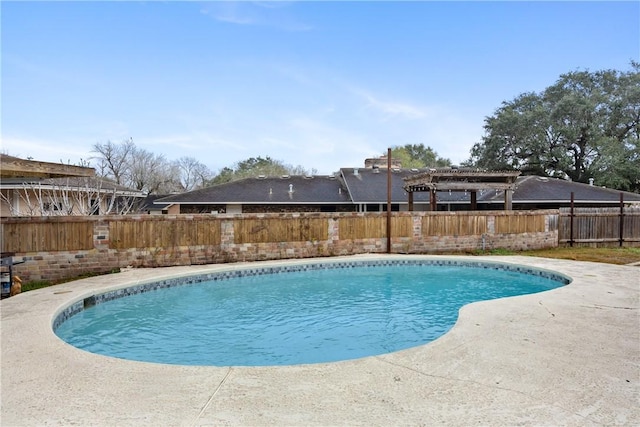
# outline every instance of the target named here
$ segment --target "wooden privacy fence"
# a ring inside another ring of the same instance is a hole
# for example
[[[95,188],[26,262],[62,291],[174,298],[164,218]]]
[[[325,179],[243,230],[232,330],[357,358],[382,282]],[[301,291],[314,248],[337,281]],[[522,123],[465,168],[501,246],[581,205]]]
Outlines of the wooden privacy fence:
[[[2,250],[19,253],[91,250],[97,245],[109,249],[119,249],[191,246],[218,246],[223,243],[222,222],[232,223],[232,234],[228,243],[245,244],[327,241],[329,237],[330,221],[335,221],[338,240],[377,239],[387,237],[387,217],[382,213],[360,213],[362,214],[262,216],[252,215],[230,216],[226,218],[219,216],[200,215],[156,217],[152,216],[72,217],[4,218],[1,231]],[[502,213],[452,213],[424,212],[418,213],[396,213],[391,218],[391,238],[433,237],[444,236],[476,236],[486,234],[514,234],[543,232],[550,227],[555,231],[555,225],[548,215],[534,212]],[[576,217],[577,230],[585,228],[584,224],[591,225],[602,233],[601,227],[612,214],[608,213],[596,213],[584,218],[578,213]],[[624,218],[629,224],[626,228],[630,237],[638,227],[636,218],[628,215]],[[606,231],[617,227],[617,222],[611,226],[607,225]],[[578,231],[577,236],[583,235],[584,231]]]
[[[29,252],[45,252],[87,250],[94,248],[93,234],[94,228],[93,223],[80,218],[76,221],[54,222],[17,222],[3,223],[0,239],[2,240],[2,252],[14,252],[18,253]]]
[[[426,216],[422,218],[422,230],[424,234],[436,236],[453,235],[481,235],[487,232],[487,222],[486,217],[478,216]]]
[[[238,218],[234,224],[234,242],[240,244],[257,243],[295,242],[300,241],[319,241],[328,239],[328,218],[290,217],[292,218]]]
[[[387,219],[385,215],[373,215],[338,218],[339,239],[343,240],[366,239],[382,238],[387,236]],[[411,237],[413,223],[411,217],[405,217],[391,216],[391,223],[392,237]]]
[[[109,221],[109,232],[110,248],[117,249],[184,246],[213,245],[220,245],[220,219],[208,217],[194,218],[182,218],[178,217],[169,221],[151,221],[129,220]]]
[[[616,244],[622,246],[629,244],[640,243],[640,211],[638,207],[622,206],[618,208],[561,208],[559,216],[559,244],[567,244],[571,246],[575,244],[596,246]]]
[[[17,267],[26,280],[57,280],[92,272],[99,273],[125,267],[152,267],[293,258],[300,258],[368,253],[434,253],[471,251],[488,248],[503,248],[516,250],[558,246],[558,210],[543,211],[441,212],[393,212],[388,226],[386,213],[309,213],[218,215],[143,215],[115,216],[2,218],[0,237],[3,252],[13,253],[23,262]]]

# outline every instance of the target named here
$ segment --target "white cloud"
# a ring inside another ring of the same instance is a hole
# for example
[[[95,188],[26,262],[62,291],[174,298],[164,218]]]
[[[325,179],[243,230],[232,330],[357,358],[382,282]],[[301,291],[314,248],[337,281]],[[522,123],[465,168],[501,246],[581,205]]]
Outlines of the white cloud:
[[[417,137],[416,143],[422,143],[426,146],[432,147],[440,157],[448,158],[455,164],[459,164],[463,161],[468,159],[472,145],[479,141],[482,131],[482,118],[465,115],[442,107],[435,109],[431,117],[412,130]]]
[[[316,168],[322,173],[330,173],[342,167],[358,166],[363,164],[365,158],[370,157],[381,151],[377,146],[379,142],[376,138],[372,138],[367,129],[360,131],[355,131],[349,128],[339,127],[325,121],[307,117],[297,117],[291,119],[288,126],[293,138],[297,138],[296,151],[301,164],[309,168]]]
[[[367,108],[379,113],[382,113],[385,119],[396,118],[402,118],[412,120],[420,119],[429,116],[430,112],[428,109],[413,104],[408,102],[403,102],[383,100],[367,91],[359,89],[353,89],[352,87],[351,92],[365,100]]]
[[[29,137],[19,137],[2,135],[2,153],[25,159],[30,158],[37,161],[78,165],[83,161],[87,161],[92,154],[89,150],[85,149],[81,143],[70,141],[48,140]]]
[[[240,4],[233,2],[219,2],[221,3],[210,4],[207,8],[202,10],[202,13],[213,17],[215,20],[228,23],[240,25],[248,25],[257,24],[255,16],[251,16],[250,12]]]
[[[362,125],[362,133],[366,136],[373,146],[379,146],[383,149],[392,146],[401,146],[407,144],[423,144],[434,149],[439,156],[450,159],[454,164],[458,164],[468,159],[471,146],[478,141],[482,132],[482,118],[474,115],[468,111],[456,111],[442,105],[425,105],[393,95],[381,96],[373,91],[346,84],[347,92],[353,94],[359,103],[364,104],[360,111],[365,111],[365,119],[360,118],[358,123]]]
[[[315,80],[310,76],[310,74],[292,66],[279,63],[274,63],[269,66],[274,71],[279,75],[284,77],[292,81],[301,85],[308,86],[314,84]]]
[[[275,9],[284,7],[288,7],[289,5],[293,3],[294,2],[288,1],[283,1],[277,0],[275,1],[256,1],[250,2],[253,4],[259,7],[261,7],[269,9]]]
[[[313,26],[301,22],[287,10],[291,2],[253,2],[241,1],[239,2],[227,1],[209,3],[206,8],[201,9],[201,13],[209,16],[218,21],[238,25],[251,25],[269,27],[287,31],[309,31],[313,29]]]

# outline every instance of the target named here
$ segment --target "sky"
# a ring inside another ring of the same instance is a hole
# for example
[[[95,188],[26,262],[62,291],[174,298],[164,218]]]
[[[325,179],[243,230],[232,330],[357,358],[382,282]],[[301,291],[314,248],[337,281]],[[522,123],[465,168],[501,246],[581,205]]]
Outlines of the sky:
[[[56,2],[0,2],[1,29],[1,153],[42,161],[77,164],[91,160],[95,143],[133,141],[137,147],[163,156],[170,161],[185,157],[195,158],[215,172],[248,158],[263,156],[319,174],[330,174],[344,167],[364,167],[364,159],[384,155],[389,147],[423,143],[457,165],[469,158],[472,145],[482,140],[484,122],[501,104],[527,92],[540,92],[555,83],[562,74],[574,71],[631,70],[630,61],[640,61],[640,2],[402,1],[154,2]]]

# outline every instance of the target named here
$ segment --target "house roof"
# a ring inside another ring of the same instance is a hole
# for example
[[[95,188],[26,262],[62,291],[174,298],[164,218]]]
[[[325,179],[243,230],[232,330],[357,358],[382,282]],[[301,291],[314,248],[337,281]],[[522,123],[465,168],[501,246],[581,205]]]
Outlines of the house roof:
[[[352,203],[340,180],[333,176],[290,176],[286,175],[281,177],[268,177],[248,178],[158,199],[155,203],[204,204],[202,203],[231,204],[239,203],[246,204],[348,204]]]
[[[9,178],[50,178],[75,176],[84,177],[91,177],[95,176],[95,169],[86,167],[68,165],[60,163],[53,163],[29,160],[19,158],[3,154],[0,154],[0,176],[2,179]]]
[[[353,203],[383,203],[387,201],[387,181],[388,169],[384,168],[342,168],[340,171],[341,177],[344,182],[352,199]],[[420,175],[426,171],[425,169],[391,169],[391,203],[408,203],[408,193],[404,190],[405,179]],[[450,193],[438,193],[438,202],[453,203],[466,201],[470,198],[462,192],[454,192]],[[414,203],[429,203],[429,192],[414,192]]]
[[[570,202],[572,191],[574,194],[574,200],[584,202],[613,203],[619,203],[621,192],[625,202],[640,202],[640,194],[605,188],[598,186],[552,178],[533,176],[522,176],[517,178],[516,183],[516,188],[513,193],[512,201],[520,203],[557,202],[561,202],[565,203]],[[478,202],[494,202],[498,203],[504,201],[504,192],[486,191],[478,195]]]
[[[68,177],[40,179],[30,178],[12,178],[2,179],[2,189],[23,189],[26,187],[33,186],[57,188],[65,188],[75,190],[85,188],[89,188],[93,190],[98,190],[103,193],[114,193],[121,195],[139,197],[143,197],[142,192],[117,184],[109,180],[95,177]]]
[[[155,204],[379,204],[387,202],[387,169],[379,168],[342,168],[336,176],[315,176],[311,177],[297,176],[248,178],[180,194],[163,197],[156,200]],[[576,202],[587,203],[619,203],[621,191],[558,179],[533,176],[520,176],[516,178],[512,199],[515,203],[569,203],[573,191]],[[408,204],[408,193],[404,190],[405,179],[424,173],[427,169],[391,169],[392,204]],[[437,191],[438,204],[470,204],[470,193],[462,191]],[[476,193],[478,203],[504,203],[504,192],[500,190],[481,190]],[[414,192],[414,203],[429,203],[429,192]],[[640,202],[640,194],[627,192],[622,192],[625,202]]]
[[[156,212],[160,212],[168,208],[172,204],[168,203],[156,203],[156,201],[169,195],[147,195],[144,199],[140,204],[139,210],[143,211]]]

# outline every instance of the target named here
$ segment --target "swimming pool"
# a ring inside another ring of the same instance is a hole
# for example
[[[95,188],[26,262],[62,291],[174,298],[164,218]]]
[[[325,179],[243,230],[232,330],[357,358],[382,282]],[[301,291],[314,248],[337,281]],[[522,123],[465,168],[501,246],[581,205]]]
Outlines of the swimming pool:
[[[423,261],[409,259],[388,261],[316,262],[278,267],[242,269],[144,284],[97,295],[78,301],[60,313],[54,321],[54,330],[60,338],[79,348],[100,354],[128,359],[170,364],[193,365],[242,366],[287,365],[338,361],[392,352],[430,342],[447,332],[456,321],[459,308],[470,302],[545,291],[569,283],[568,277],[553,272],[508,264],[452,260]]]

